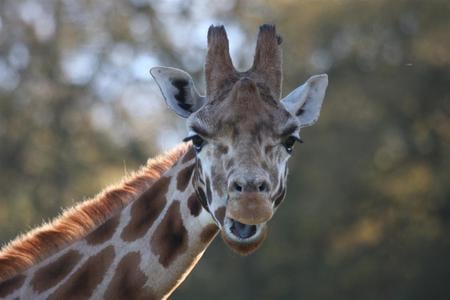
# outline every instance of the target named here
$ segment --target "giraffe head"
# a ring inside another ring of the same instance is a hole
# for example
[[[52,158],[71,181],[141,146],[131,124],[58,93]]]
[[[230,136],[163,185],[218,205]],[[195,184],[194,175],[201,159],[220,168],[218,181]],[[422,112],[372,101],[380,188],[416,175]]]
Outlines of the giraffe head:
[[[300,141],[300,128],[311,125],[317,121],[328,81],[327,75],[317,75],[312,77],[281,100],[282,67],[281,38],[276,34],[275,27],[270,25],[260,26],[253,66],[248,71],[240,72],[234,68],[229,54],[228,39],[223,26],[210,26],[208,33],[208,49],[205,66],[206,88],[206,96],[199,95],[189,74],[179,69],[160,67],[153,68],[151,72],[160,88],[168,106],[183,118],[187,118],[188,136],[185,140],[191,140],[196,153],[196,166],[193,178],[193,183],[203,206],[211,215],[221,230],[222,238],[232,249],[241,254],[247,254],[255,250],[265,239],[268,222],[284,198],[286,190],[287,162],[292,152],[294,143]]]

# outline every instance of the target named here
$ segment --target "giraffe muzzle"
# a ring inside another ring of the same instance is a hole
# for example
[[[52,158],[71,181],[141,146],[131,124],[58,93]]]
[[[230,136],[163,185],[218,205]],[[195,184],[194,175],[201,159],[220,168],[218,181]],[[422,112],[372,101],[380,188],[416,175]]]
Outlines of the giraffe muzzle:
[[[265,197],[265,193],[255,192],[244,192],[238,197],[229,199],[227,203],[225,219],[224,220],[224,227],[222,231],[222,236],[228,245],[237,252],[241,254],[248,254],[258,247],[265,238],[266,232],[266,222],[270,220],[273,214],[273,206],[271,201]]]
[[[273,206],[271,201],[257,192],[252,193],[247,193],[241,197],[229,199],[227,204],[226,211],[226,217],[234,220],[240,223],[248,225],[256,225],[264,223],[270,220],[273,214]]]

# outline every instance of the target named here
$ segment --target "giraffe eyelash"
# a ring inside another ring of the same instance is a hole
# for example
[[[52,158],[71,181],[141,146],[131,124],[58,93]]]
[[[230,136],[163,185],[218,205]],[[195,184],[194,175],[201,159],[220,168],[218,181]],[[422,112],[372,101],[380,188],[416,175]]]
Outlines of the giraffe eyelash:
[[[294,137],[296,141],[300,143],[304,143],[304,141],[299,137],[293,136],[293,139]]]
[[[288,154],[292,154],[293,150],[293,145],[294,147],[295,142],[303,143],[303,142],[299,137],[292,135],[288,137],[282,142],[282,144],[286,150]]]
[[[197,134],[193,134],[183,139],[184,142],[192,141],[193,146],[197,153],[201,151],[202,147],[205,145],[205,141],[201,136]]]

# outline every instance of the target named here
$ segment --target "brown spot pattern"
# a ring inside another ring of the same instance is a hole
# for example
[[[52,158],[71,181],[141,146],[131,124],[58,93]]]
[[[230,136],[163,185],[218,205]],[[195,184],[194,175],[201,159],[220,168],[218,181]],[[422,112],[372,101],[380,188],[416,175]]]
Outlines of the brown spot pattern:
[[[113,217],[100,226],[91,233],[86,237],[86,242],[91,245],[94,245],[103,243],[112,237],[115,231],[115,230],[119,224],[119,218],[117,217]]]
[[[40,293],[47,290],[52,287],[56,285],[68,275],[73,269],[80,260],[82,256],[79,252],[74,250],[70,250],[70,251],[63,255],[55,261],[38,270],[35,274],[33,278],[30,282],[34,290]]]
[[[202,243],[209,243],[211,240],[217,233],[219,229],[216,224],[208,224],[203,230],[200,235],[200,239]]]
[[[192,164],[186,167],[182,170],[179,173],[177,177],[177,189],[182,192],[185,190],[188,185],[194,169],[195,165],[195,163]]]
[[[239,132],[239,128],[235,126],[235,127],[232,128],[232,132],[231,137],[233,141],[236,141],[240,133]]]
[[[162,211],[166,202],[166,195],[171,178],[163,177],[153,185],[133,203],[131,210],[131,219],[130,221],[123,230],[120,237],[125,241],[133,241],[143,236],[148,231]]]
[[[235,164],[235,160],[232,158],[230,158],[227,162],[226,160],[225,167],[227,169],[228,169],[232,168]]]
[[[221,172],[219,167],[217,166],[216,166],[211,169],[211,177],[212,185],[216,193],[221,197],[225,196],[224,195],[223,187],[227,186],[226,180],[224,175],[222,174],[225,172]]]
[[[206,184],[206,190],[207,200],[210,205],[212,201],[212,193],[210,183],[210,181],[208,177],[206,177],[206,181],[205,186]]]
[[[206,201],[207,201],[205,192],[204,192],[203,188],[199,187],[198,186],[197,191],[199,198],[201,204],[202,204],[205,209],[209,211],[209,209]]]
[[[228,146],[221,144],[220,143],[217,147],[217,153],[216,151],[217,156],[224,155],[228,153]]]
[[[215,210],[214,214],[216,218],[223,227],[224,220],[226,209],[225,207],[221,207]]]
[[[134,201],[154,183],[184,155],[189,148],[189,144],[182,144],[173,150],[150,160],[141,169],[118,184],[110,186],[94,197],[66,210],[51,222],[34,229],[27,234],[18,237],[0,250],[0,282],[5,281],[19,274],[74,242],[85,237],[98,227],[99,222],[103,222],[115,215],[127,205]]]
[[[304,107],[301,108],[297,111],[295,115],[298,116],[302,115],[303,114],[305,110],[302,108]]]
[[[273,198],[274,206],[275,207],[277,207],[284,199],[286,194],[286,190],[284,187],[284,183],[283,178],[280,178],[278,187],[276,193]],[[284,178],[286,178],[287,170],[287,168],[286,167],[284,171],[285,175]]]
[[[279,195],[275,198],[274,202],[274,206],[277,207],[283,200],[285,196],[286,192],[286,191],[284,188]]]
[[[153,291],[148,288],[144,288],[147,278],[139,267],[141,259],[139,252],[131,252],[124,256],[119,263],[116,270],[114,271],[114,275],[105,293],[103,298],[111,300],[130,299],[157,299]]]
[[[200,175],[204,174],[203,173],[202,165],[200,160],[197,160],[197,164],[196,162],[197,166],[198,174]],[[200,181],[202,181],[202,176],[198,176]]]
[[[180,212],[180,204],[178,201],[174,201],[168,209],[165,217],[156,229],[150,243],[152,251],[155,255],[159,255],[159,261],[166,269],[176,258],[178,256],[187,250],[188,242],[188,236],[187,231],[183,223]]]
[[[189,209],[192,216],[196,217],[200,214],[202,207],[197,195],[195,194],[197,193],[194,193],[190,195],[187,201],[187,204]]]
[[[97,254],[89,258],[82,267],[78,269],[72,276],[52,294],[50,295],[48,299],[63,299],[67,300],[74,299],[86,299],[92,296],[93,292],[99,283],[101,283],[108,268],[112,262],[115,255],[114,246],[108,246]]]
[[[10,279],[0,283],[0,297],[4,297],[10,294],[16,290],[21,287],[24,282],[25,278],[25,275],[18,275]]]

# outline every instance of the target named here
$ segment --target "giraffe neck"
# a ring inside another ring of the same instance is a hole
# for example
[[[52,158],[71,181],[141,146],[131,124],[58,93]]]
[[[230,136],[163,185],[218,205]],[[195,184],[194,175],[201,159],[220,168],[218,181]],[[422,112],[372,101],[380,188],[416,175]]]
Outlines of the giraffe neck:
[[[198,261],[218,231],[217,227],[208,212],[203,209],[197,196],[193,183],[193,172],[195,168],[195,155],[189,151],[181,158],[157,181],[139,197],[88,235],[34,266],[5,283],[0,284],[0,297],[3,290],[13,290],[5,298],[38,299],[83,299],[90,298],[121,299],[125,298],[136,299],[144,298],[157,299],[168,297],[190,272]]]

